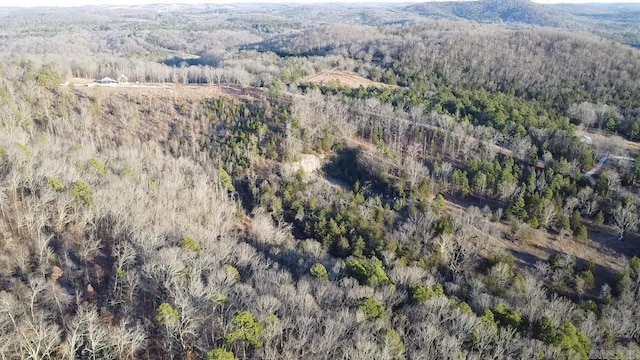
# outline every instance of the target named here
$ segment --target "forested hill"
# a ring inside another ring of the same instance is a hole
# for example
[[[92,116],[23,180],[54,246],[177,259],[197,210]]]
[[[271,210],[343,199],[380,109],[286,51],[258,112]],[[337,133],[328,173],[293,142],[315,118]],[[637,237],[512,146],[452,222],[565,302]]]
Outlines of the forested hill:
[[[482,0],[478,1],[459,1],[429,2],[408,6],[405,10],[414,11],[426,17],[461,19],[471,20],[483,23],[502,22],[508,22],[547,26],[562,26],[563,22],[573,17],[566,13],[555,11],[548,7],[525,0]]]
[[[628,3],[610,4],[605,3],[587,4],[564,4],[550,5],[550,8],[554,11],[566,12],[582,19],[584,19],[582,29],[589,29],[593,32],[616,41],[629,44],[635,47],[640,47],[640,34],[638,30],[640,29],[640,4],[627,2]],[[588,27],[590,23],[592,27]]]
[[[640,358],[640,50],[614,40],[619,32],[595,34],[567,25],[629,23],[625,33],[638,36],[621,6],[584,8],[548,7],[524,1],[428,4],[200,5],[97,6],[78,8],[0,9],[0,359],[204,359],[208,360],[375,359],[543,359]]]
[[[502,23],[516,25],[529,25],[544,26],[583,31],[589,32],[637,47],[640,46],[639,27],[640,6],[632,3],[613,4],[577,5],[560,4],[556,5],[539,4],[526,0],[480,0],[478,1],[456,1],[430,2],[412,5],[404,9],[410,12],[414,12],[427,18],[469,20],[481,23]]]
[[[349,26],[330,26],[298,32],[288,36],[273,37],[260,44],[259,49],[285,54],[320,55],[346,54],[357,59],[371,61],[393,72],[396,83],[415,89],[415,84],[440,84],[456,88],[496,90],[540,101],[564,111],[573,103],[584,101],[596,102],[601,101],[629,110],[640,107],[640,51],[587,34],[575,34],[547,29],[518,30],[489,25],[479,26],[465,23],[440,21],[420,25],[391,26],[380,28]]]

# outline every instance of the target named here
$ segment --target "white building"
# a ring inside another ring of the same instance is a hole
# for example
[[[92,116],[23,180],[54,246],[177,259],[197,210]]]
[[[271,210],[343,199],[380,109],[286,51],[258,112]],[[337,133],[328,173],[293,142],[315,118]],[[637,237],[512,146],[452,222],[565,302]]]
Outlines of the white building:
[[[95,81],[95,84],[101,86],[116,86],[118,83],[118,81],[109,77],[105,77],[101,79]]]

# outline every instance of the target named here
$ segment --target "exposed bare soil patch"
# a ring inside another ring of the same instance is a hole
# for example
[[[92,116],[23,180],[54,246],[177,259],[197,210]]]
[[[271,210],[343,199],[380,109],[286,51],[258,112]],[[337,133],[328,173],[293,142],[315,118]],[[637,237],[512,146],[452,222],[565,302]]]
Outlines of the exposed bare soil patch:
[[[60,86],[73,86],[77,89],[83,89],[93,91],[99,91],[106,94],[140,94],[164,97],[169,96],[173,98],[198,98],[209,97],[230,96],[242,99],[255,99],[261,96],[262,90],[258,88],[243,88],[238,86],[197,84],[154,83],[137,83],[132,82],[115,84],[106,86],[94,85],[93,79],[73,78]]]
[[[325,85],[330,82],[336,81],[342,85],[354,88],[357,88],[361,86],[365,87],[395,87],[387,84],[372,81],[353,72],[344,71],[335,69],[329,69],[314,75],[308,76],[302,80],[321,85]]]
[[[300,170],[304,171],[306,175],[311,175],[322,166],[322,160],[319,156],[312,154],[299,154],[299,160],[289,163],[283,164],[283,170],[287,173],[292,174]]]

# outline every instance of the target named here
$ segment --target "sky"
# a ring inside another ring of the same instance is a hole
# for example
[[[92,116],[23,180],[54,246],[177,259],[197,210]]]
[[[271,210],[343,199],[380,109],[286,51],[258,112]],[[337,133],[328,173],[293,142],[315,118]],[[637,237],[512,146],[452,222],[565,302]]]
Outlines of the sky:
[[[116,5],[130,5],[156,3],[236,3],[240,2],[247,3],[274,3],[278,2],[299,3],[345,2],[352,3],[357,2],[361,3],[372,2],[421,2],[414,0],[341,0],[333,0],[329,1],[315,0],[219,0],[17,0],[0,0],[0,6],[16,6],[25,7],[48,6],[58,6],[67,7],[72,6],[95,5],[103,4]],[[541,3],[601,3],[629,2],[640,3],[640,0],[533,0],[534,2]]]

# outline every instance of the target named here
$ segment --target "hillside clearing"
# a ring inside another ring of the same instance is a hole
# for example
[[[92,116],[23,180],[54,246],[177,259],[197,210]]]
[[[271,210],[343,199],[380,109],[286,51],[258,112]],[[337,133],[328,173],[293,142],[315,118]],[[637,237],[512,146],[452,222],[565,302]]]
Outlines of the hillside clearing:
[[[372,81],[353,72],[339,70],[335,69],[326,70],[314,75],[309,76],[303,79],[303,81],[309,82],[320,85],[325,85],[331,82],[337,82],[342,85],[353,88],[357,88],[361,86],[366,88],[369,87],[375,87],[384,88],[393,86],[386,84]]]
[[[227,85],[193,84],[159,83],[120,83],[109,86],[89,86],[94,83],[92,79],[78,78],[74,78],[60,86],[67,87],[73,86],[77,89],[92,91],[99,91],[108,94],[139,94],[163,97],[164,96],[169,96],[173,98],[202,98],[226,96],[230,96],[236,98],[249,100],[259,98],[263,91],[259,88],[243,88],[239,86]]]

